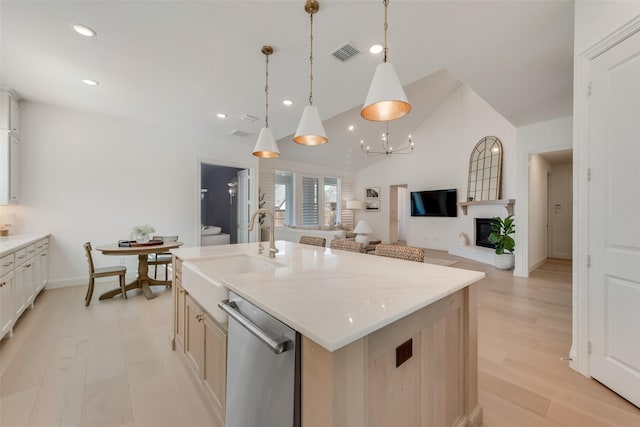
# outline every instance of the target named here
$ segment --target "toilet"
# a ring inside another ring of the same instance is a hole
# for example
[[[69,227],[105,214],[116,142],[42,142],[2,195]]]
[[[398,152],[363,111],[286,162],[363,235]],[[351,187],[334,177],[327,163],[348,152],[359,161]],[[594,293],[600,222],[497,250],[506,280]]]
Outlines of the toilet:
[[[230,235],[226,233],[221,233],[221,227],[217,226],[203,226],[201,230],[201,246],[209,246],[229,244],[230,242]]]

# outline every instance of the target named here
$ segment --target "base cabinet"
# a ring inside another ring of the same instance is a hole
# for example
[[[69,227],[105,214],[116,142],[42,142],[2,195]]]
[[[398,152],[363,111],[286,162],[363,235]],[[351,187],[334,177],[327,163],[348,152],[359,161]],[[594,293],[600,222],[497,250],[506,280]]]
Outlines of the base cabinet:
[[[5,336],[7,333],[11,334],[11,330],[15,314],[13,306],[15,287],[14,273],[12,270],[11,272],[0,277],[0,338]]]
[[[23,246],[11,251],[0,259],[0,339],[12,335],[14,326],[19,317],[25,312],[28,307],[33,307],[36,298],[39,293],[46,286],[48,275],[48,236],[38,240],[34,240]]]
[[[173,349],[183,354],[185,362],[190,368],[193,373],[197,383],[201,388],[203,400],[214,417],[218,420],[220,427],[224,425],[225,411],[227,352],[227,333],[226,329],[209,316],[182,286],[181,263],[180,259],[174,259],[173,263],[174,273],[173,288],[173,312],[174,316]]]

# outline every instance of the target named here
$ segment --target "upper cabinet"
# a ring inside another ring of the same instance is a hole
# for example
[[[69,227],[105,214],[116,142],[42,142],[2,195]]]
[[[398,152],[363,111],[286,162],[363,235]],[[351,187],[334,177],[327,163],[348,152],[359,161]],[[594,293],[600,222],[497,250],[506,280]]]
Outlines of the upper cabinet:
[[[14,96],[7,92],[0,92],[0,205],[4,204],[15,203],[19,200],[19,176],[20,154],[19,127],[19,105],[17,100]]]
[[[0,129],[9,131],[19,137],[19,104],[16,98],[8,92],[0,92]]]

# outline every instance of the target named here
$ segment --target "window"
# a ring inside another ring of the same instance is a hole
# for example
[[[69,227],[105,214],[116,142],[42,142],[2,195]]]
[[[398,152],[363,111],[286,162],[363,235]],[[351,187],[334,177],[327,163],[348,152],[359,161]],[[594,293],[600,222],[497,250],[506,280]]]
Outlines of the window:
[[[340,222],[339,219],[339,194],[338,179],[331,177],[324,177],[324,225],[334,225]]]
[[[319,182],[318,178],[310,177],[302,177],[302,225],[319,225]]]
[[[275,218],[275,226],[281,226],[285,224],[290,225],[294,224],[294,180],[294,175],[292,172],[284,171],[275,171],[275,178],[274,210]]]

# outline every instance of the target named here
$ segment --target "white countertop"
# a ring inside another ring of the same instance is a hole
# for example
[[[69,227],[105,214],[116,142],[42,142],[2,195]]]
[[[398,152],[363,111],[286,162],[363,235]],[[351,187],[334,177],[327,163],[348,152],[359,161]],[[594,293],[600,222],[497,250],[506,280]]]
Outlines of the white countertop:
[[[49,234],[35,234],[20,234],[5,236],[0,237],[0,257],[2,257],[25,247],[36,242],[41,239],[45,238],[49,236]]]
[[[328,350],[334,351],[402,318],[485,277],[485,273],[424,263],[400,260],[372,255],[347,252],[277,240],[276,245],[279,251],[274,260],[286,266],[270,270],[218,278],[232,291],[238,294]],[[175,249],[170,251],[183,260],[212,257],[237,253],[257,254],[257,243]],[[268,242],[264,242],[265,250],[263,256],[268,260]]]

